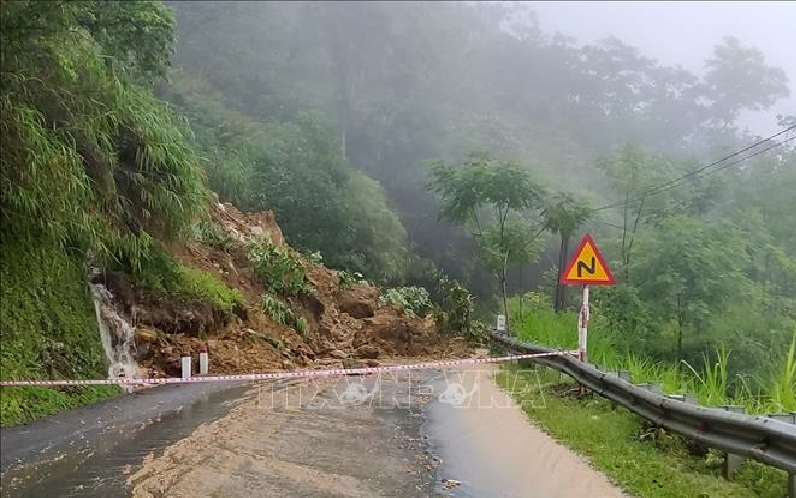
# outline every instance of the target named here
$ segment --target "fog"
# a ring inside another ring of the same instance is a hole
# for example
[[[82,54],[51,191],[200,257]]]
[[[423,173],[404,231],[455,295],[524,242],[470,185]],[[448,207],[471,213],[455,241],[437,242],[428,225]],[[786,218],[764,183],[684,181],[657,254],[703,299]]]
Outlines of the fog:
[[[685,1],[672,2],[650,1],[638,2],[600,1],[576,1],[542,2],[528,2],[537,13],[542,29],[561,32],[582,42],[591,43],[607,36],[612,35],[640,48],[642,52],[668,64],[678,64],[697,74],[703,73],[703,63],[717,43],[725,36],[732,35],[740,39],[742,43],[756,47],[763,51],[769,64],[783,68],[789,77],[790,97],[781,100],[769,111],[744,111],[739,121],[756,133],[769,135],[777,131],[776,114],[796,115],[796,23],[796,2],[780,1],[691,2]]]
[[[488,297],[494,282],[466,228],[440,221],[440,200],[429,189],[429,164],[438,161],[461,165],[471,152],[485,152],[497,161],[517,161],[552,198],[562,191],[593,207],[610,206],[743,147],[760,137],[781,131],[776,115],[796,116],[793,77],[796,73],[794,18],[796,13],[793,3],[459,2],[169,2],[177,12],[177,40],[170,80],[162,95],[187,116],[208,157],[208,180],[213,191],[247,210],[273,209],[289,241],[303,251],[321,251],[329,264],[425,285],[433,267],[441,269]],[[599,209],[589,221],[590,231],[619,245],[614,254],[627,252],[616,230],[637,219],[640,232],[675,214],[710,227],[742,204],[764,196],[788,213],[793,196],[762,192],[734,191],[727,186],[770,181],[787,190],[788,180],[772,179],[788,171],[775,164],[706,176],[699,186],[681,181],[637,210]],[[550,280],[547,270],[555,263],[558,247],[553,237],[509,287],[528,290]]]

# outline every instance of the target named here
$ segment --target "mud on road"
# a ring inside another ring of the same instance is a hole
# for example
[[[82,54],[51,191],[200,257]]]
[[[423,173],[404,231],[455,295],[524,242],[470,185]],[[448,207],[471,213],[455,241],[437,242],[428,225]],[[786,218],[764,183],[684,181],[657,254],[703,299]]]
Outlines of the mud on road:
[[[434,495],[435,459],[427,451],[421,432],[423,407],[431,398],[422,394],[423,374],[413,373],[375,377],[349,377],[296,382],[280,390],[256,389],[250,395],[251,399],[233,408],[227,416],[198,428],[191,436],[168,447],[161,455],[149,454],[140,469],[128,479],[134,497],[199,496],[226,498],[236,496],[327,497],[428,496]]]
[[[204,496],[213,498],[260,497],[412,497],[451,496],[465,498],[486,496],[556,498],[583,496],[622,498],[623,494],[583,459],[569,451],[529,422],[518,405],[494,383],[492,367],[477,366],[469,368],[403,371],[381,375],[333,377],[247,385],[207,392],[153,389],[146,395],[126,397],[116,402],[114,413],[127,413],[128,424],[117,420],[112,429],[88,431],[82,451],[70,451],[62,440],[57,452],[49,451],[43,461],[29,462],[4,471],[2,496],[133,496],[137,498]],[[23,445],[9,453],[29,457],[59,430],[74,435],[76,426],[75,413],[66,412],[54,421],[42,421],[25,437],[4,431],[3,453],[7,453],[7,442]],[[147,395],[164,402],[171,397],[190,403],[140,430],[129,430],[136,416],[130,414]]]

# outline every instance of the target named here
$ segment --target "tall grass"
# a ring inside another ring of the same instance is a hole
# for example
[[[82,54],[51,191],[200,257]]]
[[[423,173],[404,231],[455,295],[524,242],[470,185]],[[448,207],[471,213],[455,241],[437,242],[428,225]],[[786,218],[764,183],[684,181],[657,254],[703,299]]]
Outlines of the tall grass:
[[[518,299],[511,299],[509,305],[511,315],[510,326],[518,339],[557,348],[574,349],[578,347],[577,323],[577,316],[572,313],[557,313],[537,294],[531,294],[524,302],[524,312],[520,320]],[[619,365],[620,359],[617,349],[603,329],[598,327],[590,329],[587,351],[590,361],[611,366]]]
[[[794,327],[794,334],[787,354],[779,368],[773,371],[769,380],[770,403],[781,411],[796,411],[796,327]]]
[[[727,405],[731,404],[744,406],[749,413],[778,413],[796,411],[796,329],[788,353],[773,368],[768,378],[755,379],[756,390],[751,387],[750,376],[740,376],[730,377],[731,350],[722,345],[716,349],[713,355],[704,355],[702,364],[695,367],[683,361],[680,367],[676,364],[659,362],[646,358],[635,352],[623,351],[613,340],[608,329],[597,323],[595,327],[589,327],[588,352],[589,361],[613,369],[629,370],[633,383],[662,382],[665,393],[679,393],[688,392],[697,396],[701,404],[708,406]],[[557,313],[534,295],[524,301],[522,319],[519,314],[519,302],[515,298],[510,303],[512,333],[520,340],[553,347],[577,348],[577,316],[573,313]]]

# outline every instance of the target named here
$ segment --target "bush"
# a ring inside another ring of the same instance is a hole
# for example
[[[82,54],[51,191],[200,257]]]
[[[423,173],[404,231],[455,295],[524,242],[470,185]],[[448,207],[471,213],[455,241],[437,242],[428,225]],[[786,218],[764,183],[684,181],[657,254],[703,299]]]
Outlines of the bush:
[[[313,252],[308,253],[310,254],[305,255],[305,257],[311,264],[319,266],[323,264],[323,257],[321,252],[319,251],[315,251]]]
[[[482,322],[474,318],[474,303],[472,294],[457,282],[451,282],[443,274],[438,277],[438,292],[443,296],[441,304],[435,310],[434,317],[437,328],[442,333],[461,336],[474,343],[483,343],[488,333],[488,327]]]
[[[369,283],[364,279],[362,274],[358,272],[349,272],[344,270],[342,271],[333,271],[338,278],[339,282],[339,286],[341,290],[346,290],[356,285],[362,284],[366,285]]]
[[[288,304],[278,298],[268,295],[263,295],[261,302],[262,308],[269,317],[275,322],[281,325],[285,325],[294,328],[299,335],[305,335],[308,329],[308,323],[306,319],[296,315],[294,311],[290,308]]]
[[[292,256],[287,249],[280,248],[267,239],[250,246],[249,259],[258,277],[268,290],[276,294],[287,296],[294,296],[305,295],[314,293],[314,289],[307,279],[306,271],[300,260]]]
[[[401,287],[397,288],[392,288],[385,291],[380,298],[380,304],[385,305],[399,305],[403,307],[406,312],[412,316],[424,317],[431,311],[432,305],[428,291],[424,288],[420,287]]]
[[[209,302],[216,308],[228,314],[238,313],[247,307],[245,299],[239,291],[232,289],[214,275],[202,270],[181,265],[174,260],[160,245],[154,244],[146,257],[140,270],[131,270],[123,267],[132,274],[134,285],[138,286],[165,297],[177,299],[187,303],[202,302]]]
[[[213,248],[226,252],[230,249],[234,241],[233,237],[212,221],[206,219],[193,226],[193,233],[195,238],[199,241]]]
[[[308,324],[307,320],[303,317],[299,317],[295,322],[295,328],[298,334],[303,336],[307,334],[306,333],[308,329]]]
[[[232,289],[217,278],[209,273],[198,269],[180,266],[176,294],[190,300],[210,301],[216,308],[228,313],[235,313],[246,307],[246,301],[238,290]]]

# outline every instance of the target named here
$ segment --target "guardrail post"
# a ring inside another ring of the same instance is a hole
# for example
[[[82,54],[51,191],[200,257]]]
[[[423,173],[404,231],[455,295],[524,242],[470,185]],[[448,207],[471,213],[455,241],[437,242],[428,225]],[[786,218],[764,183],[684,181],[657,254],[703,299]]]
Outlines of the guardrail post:
[[[631,376],[629,371],[627,370],[620,370],[616,373],[618,373],[618,377],[621,379],[629,382]]]
[[[738,470],[745,460],[745,458],[741,456],[728,453],[724,453],[723,474],[725,478],[729,479],[736,470]],[[740,405],[723,405],[722,408],[733,413],[739,413],[744,414],[746,410],[744,406]]]
[[[791,424],[796,424],[796,412],[791,412],[787,414],[771,414],[767,417],[770,418]],[[796,498],[796,472],[788,472],[788,498]]]
[[[767,417],[773,419],[782,421],[786,423],[792,424],[796,424],[796,412],[791,412],[787,414],[771,414]],[[796,498],[796,472],[788,472],[788,498]]]
[[[182,357],[181,361],[182,373],[182,378],[187,379],[191,377],[191,357]]]
[[[662,395],[663,393],[664,384],[661,382],[654,382],[650,383],[650,388],[649,390],[653,393],[657,394]]]
[[[689,404],[695,405],[699,405],[699,400],[697,396],[693,394],[689,393],[686,392],[683,396],[684,396],[683,401]]]

